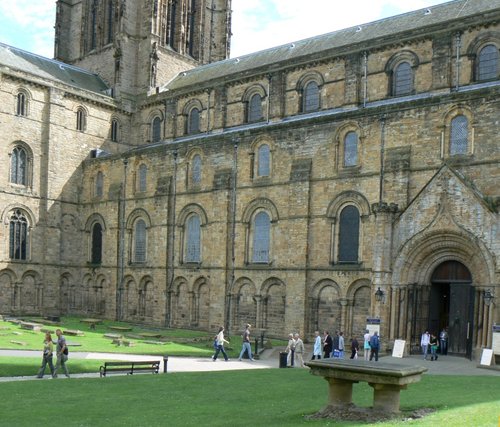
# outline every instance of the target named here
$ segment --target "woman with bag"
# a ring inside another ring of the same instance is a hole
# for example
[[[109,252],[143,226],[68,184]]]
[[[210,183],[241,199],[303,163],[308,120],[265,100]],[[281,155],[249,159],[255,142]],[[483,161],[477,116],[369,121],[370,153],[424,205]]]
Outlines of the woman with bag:
[[[44,344],[42,364],[38,373],[37,378],[43,378],[46,366],[48,364],[52,376],[54,376],[53,355],[53,344],[51,334],[47,331],[43,344]]]
[[[429,344],[430,344],[431,352],[431,361],[437,360],[438,358],[437,354],[438,344],[437,336],[433,334],[431,334]]]

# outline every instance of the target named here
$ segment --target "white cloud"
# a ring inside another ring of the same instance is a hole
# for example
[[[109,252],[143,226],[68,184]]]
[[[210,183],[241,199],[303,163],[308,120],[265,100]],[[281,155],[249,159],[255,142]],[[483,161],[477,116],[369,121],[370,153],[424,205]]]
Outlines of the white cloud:
[[[434,5],[446,0],[350,0],[346,1],[336,0],[232,0],[233,11],[232,28],[233,34],[231,52],[233,57],[275,46],[375,20],[388,16]],[[0,41],[49,57],[53,56],[53,45],[56,1],[52,0],[0,0]]]
[[[231,53],[233,57],[317,35],[360,24],[373,21],[381,18],[422,8],[445,2],[446,0],[354,0],[347,1],[329,0],[233,0],[233,35],[231,49]]]
[[[0,5],[1,26],[0,29],[0,40],[44,56],[52,57],[53,51],[55,12],[56,7],[55,0],[19,0],[11,1],[1,0]]]

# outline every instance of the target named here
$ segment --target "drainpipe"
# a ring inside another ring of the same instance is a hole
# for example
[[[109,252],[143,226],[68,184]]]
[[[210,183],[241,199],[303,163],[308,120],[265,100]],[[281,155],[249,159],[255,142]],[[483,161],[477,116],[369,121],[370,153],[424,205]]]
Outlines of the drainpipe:
[[[174,167],[170,194],[168,195],[167,229],[167,272],[166,295],[166,317],[165,321],[166,327],[171,327],[172,318],[171,315],[172,303],[171,298],[173,283],[175,276],[174,261],[175,263],[175,245],[176,199],[177,160],[178,153],[175,150],[173,153]]]
[[[117,281],[118,291],[116,295],[116,316],[117,320],[122,320],[123,316],[123,299],[124,285],[123,283],[124,279],[125,257],[125,230],[126,226],[125,221],[126,197],[126,191],[128,159],[124,157],[123,162],[123,173],[124,173],[122,185],[122,189],[119,200],[119,237],[118,260],[118,267]]]
[[[460,59],[461,39],[461,33],[457,31],[456,36],[456,88],[455,86],[456,91],[458,91],[460,86]]]
[[[233,139],[233,166],[231,182],[231,194],[230,198],[231,214],[231,230],[230,234],[231,242],[231,261],[230,274],[226,291],[225,320],[225,324],[229,334],[232,327],[230,324],[231,318],[230,314],[231,312],[231,292],[232,292],[235,279],[235,241],[236,231],[235,233],[236,225],[236,200],[237,178],[238,156],[238,139]]]
[[[380,119],[381,127],[381,138],[380,161],[380,170],[379,193],[379,201],[380,205],[383,201],[384,183],[384,176],[385,172],[384,168],[385,152],[385,131],[386,119],[384,116]]]
[[[366,107],[367,101],[367,83],[368,63],[368,53],[366,50],[363,54],[364,64],[364,79],[363,98],[363,107]]]

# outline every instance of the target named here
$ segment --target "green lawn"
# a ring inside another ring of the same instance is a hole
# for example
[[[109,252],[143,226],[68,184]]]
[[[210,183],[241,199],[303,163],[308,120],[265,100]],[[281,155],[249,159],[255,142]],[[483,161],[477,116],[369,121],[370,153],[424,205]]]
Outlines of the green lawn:
[[[107,321],[97,325],[95,330],[90,329],[88,325],[81,322],[81,318],[75,317],[64,317],[59,325],[46,325],[46,328],[53,331],[57,328],[84,331],[84,336],[65,335],[71,351],[88,351],[95,352],[144,354],[201,357],[207,357],[213,353],[212,343],[214,334],[200,331],[160,328],[154,330],[123,322]],[[22,329],[18,326],[4,321],[0,321],[0,349],[42,350],[44,336],[43,332],[35,332]],[[232,342],[225,348],[230,357],[235,357],[241,349],[241,336],[237,335],[233,337],[225,337]],[[132,347],[114,345],[112,340],[103,336],[110,333],[122,335],[134,344]],[[127,338],[127,335],[132,334],[136,336],[142,333],[159,334],[161,338]],[[132,332],[117,332],[109,328],[113,326],[132,327]],[[43,319],[30,318],[26,320],[38,320],[43,324]],[[151,344],[146,342],[151,341],[162,344]],[[283,345],[285,343],[276,341],[277,344]],[[73,347],[72,344],[81,344]],[[57,338],[53,334],[53,339]]]
[[[327,384],[323,379],[310,375],[307,370],[270,369],[259,370],[194,373],[180,373],[161,375],[118,376],[101,379],[67,379],[14,382],[3,383],[0,389],[0,425],[12,427],[23,426],[51,426],[62,422],[67,426],[204,426],[210,425],[235,426],[259,426],[334,425],[329,420],[305,421],[304,415],[313,413],[327,403]],[[401,408],[406,411],[422,407],[437,409],[434,413],[422,419],[404,423],[419,426],[497,426],[500,413],[500,382],[497,377],[471,377],[425,376],[420,383],[414,384],[401,394]],[[355,404],[367,407],[371,402],[372,390],[365,383],[354,386]],[[376,426],[402,425],[401,421],[389,423],[380,423]],[[336,425],[358,425],[355,423],[336,423]]]

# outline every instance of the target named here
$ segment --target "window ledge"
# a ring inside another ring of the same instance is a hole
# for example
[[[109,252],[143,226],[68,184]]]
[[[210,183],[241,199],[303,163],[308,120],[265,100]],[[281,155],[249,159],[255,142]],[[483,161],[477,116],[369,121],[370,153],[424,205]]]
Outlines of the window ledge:
[[[347,271],[359,270],[363,268],[363,263],[361,262],[339,262],[335,263],[332,263],[332,269],[337,270],[349,270]]]

